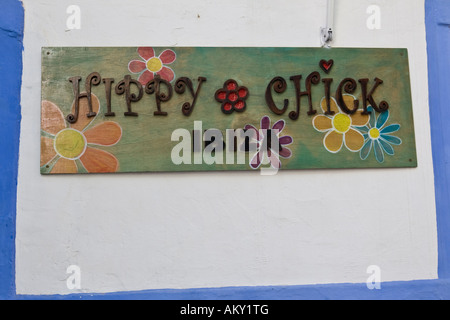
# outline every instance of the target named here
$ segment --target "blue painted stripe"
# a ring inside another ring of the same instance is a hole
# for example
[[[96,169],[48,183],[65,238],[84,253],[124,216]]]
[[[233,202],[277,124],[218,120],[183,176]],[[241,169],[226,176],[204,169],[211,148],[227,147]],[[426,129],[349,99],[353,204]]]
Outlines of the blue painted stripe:
[[[22,62],[24,13],[21,2],[17,0],[2,0],[2,16],[0,20],[0,41],[1,45],[0,56],[0,73],[2,77],[2,88],[0,96],[0,181],[0,299],[9,299],[14,298],[15,292],[15,230],[17,179],[21,112],[20,107],[21,77],[22,73]]]
[[[429,88],[430,102],[430,112],[432,147],[435,182],[437,226],[438,238],[438,272],[439,278],[450,279],[450,192],[448,184],[448,180],[450,176],[450,142],[448,138],[450,135],[450,127],[447,123],[449,110],[448,103],[448,74],[450,74],[450,39],[449,35],[450,15],[450,1],[446,0],[426,0],[426,17],[428,52]]]
[[[419,300],[423,299],[440,300],[450,300],[450,280],[423,280],[421,281],[395,282],[382,283],[380,290],[369,290],[365,284],[335,284],[300,286],[279,286],[257,287],[234,287],[176,290],[153,290],[133,292],[122,292],[106,294],[84,294],[40,296],[18,296],[18,299],[79,300],[173,300],[351,300]]]

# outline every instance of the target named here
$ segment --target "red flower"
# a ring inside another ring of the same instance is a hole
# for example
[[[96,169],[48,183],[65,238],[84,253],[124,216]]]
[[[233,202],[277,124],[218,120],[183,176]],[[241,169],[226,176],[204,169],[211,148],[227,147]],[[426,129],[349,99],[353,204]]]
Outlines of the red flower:
[[[216,91],[215,98],[217,101],[222,103],[221,108],[222,112],[226,114],[230,114],[234,111],[238,112],[242,112],[246,109],[246,104],[245,100],[248,98],[249,92],[247,88],[243,86],[239,86],[235,80],[230,79],[225,82],[223,88]]]
[[[158,74],[161,78],[166,80],[170,82],[175,78],[175,74],[173,70],[165,65],[173,63],[176,59],[176,55],[175,52],[169,49],[162,52],[159,56],[155,56],[154,48],[150,47],[141,47],[137,49],[142,60],[133,60],[129,62],[128,68],[130,72],[140,74],[138,81],[143,85],[145,85],[154,78],[155,74]]]

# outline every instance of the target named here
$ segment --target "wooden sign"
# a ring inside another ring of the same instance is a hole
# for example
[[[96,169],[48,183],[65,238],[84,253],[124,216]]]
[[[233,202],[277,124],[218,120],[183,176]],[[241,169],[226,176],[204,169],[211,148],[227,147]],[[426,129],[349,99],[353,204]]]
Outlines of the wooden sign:
[[[281,169],[417,167],[407,50],[403,49],[241,48],[159,48],[155,47],[123,48],[42,48],[41,158],[41,174],[77,173],[191,171]]]

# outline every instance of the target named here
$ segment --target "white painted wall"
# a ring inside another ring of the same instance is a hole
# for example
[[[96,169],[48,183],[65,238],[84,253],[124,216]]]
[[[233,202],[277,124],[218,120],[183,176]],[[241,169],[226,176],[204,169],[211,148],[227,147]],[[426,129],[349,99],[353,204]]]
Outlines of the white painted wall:
[[[437,241],[428,103],[426,52],[423,0],[336,0],[335,47],[405,47],[409,49],[415,126],[419,167],[415,169],[289,171],[270,177],[243,172],[176,174],[136,174],[73,176],[41,176],[39,172],[40,136],[40,47],[47,46],[271,46],[316,47],[320,45],[319,30],[325,20],[327,0],[230,0],[221,2],[209,0],[94,0],[23,0],[25,8],[24,72],[22,94],[22,115],[17,216],[16,285],[18,294],[46,294],[82,292],[105,292],[165,288],[318,284],[323,283],[366,282],[368,265],[380,265],[383,281],[437,278]],[[66,8],[73,4],[81,6],[81,30],[66,30]],[[70,291],[66,285],[66,268],[77,264],[81,269],[81,290]],[[381,30],[369,30],[366,25],[368,6],[374,4],[381,8]],[[242,197],[243,190],[258,191]],[[324,194],[325,185],[332,192]],[[357,192],[342,193],[342,189]]]

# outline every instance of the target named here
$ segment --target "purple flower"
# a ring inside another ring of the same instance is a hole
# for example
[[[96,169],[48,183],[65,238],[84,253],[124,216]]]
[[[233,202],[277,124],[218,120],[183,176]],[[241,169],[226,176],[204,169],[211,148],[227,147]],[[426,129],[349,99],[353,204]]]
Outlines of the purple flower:
[[[264,116],[260,122],[260,131],[252,125],[246,125],[244,130],[255,130],[252,141],[256,143],[256,152],[253,156],[250,162],[250,167],[253,169],[258,169],[261,165],[270,163],[273,168],[280,169],[281,165],[280,157],[286,159],[290,158],[292,156],[292,152],[289,148],[285,147],[293,143],[293,138],[290,136],[280,136],[285,126],[285,120],[278,120],[271,128],[271,121],[269,116]]]

